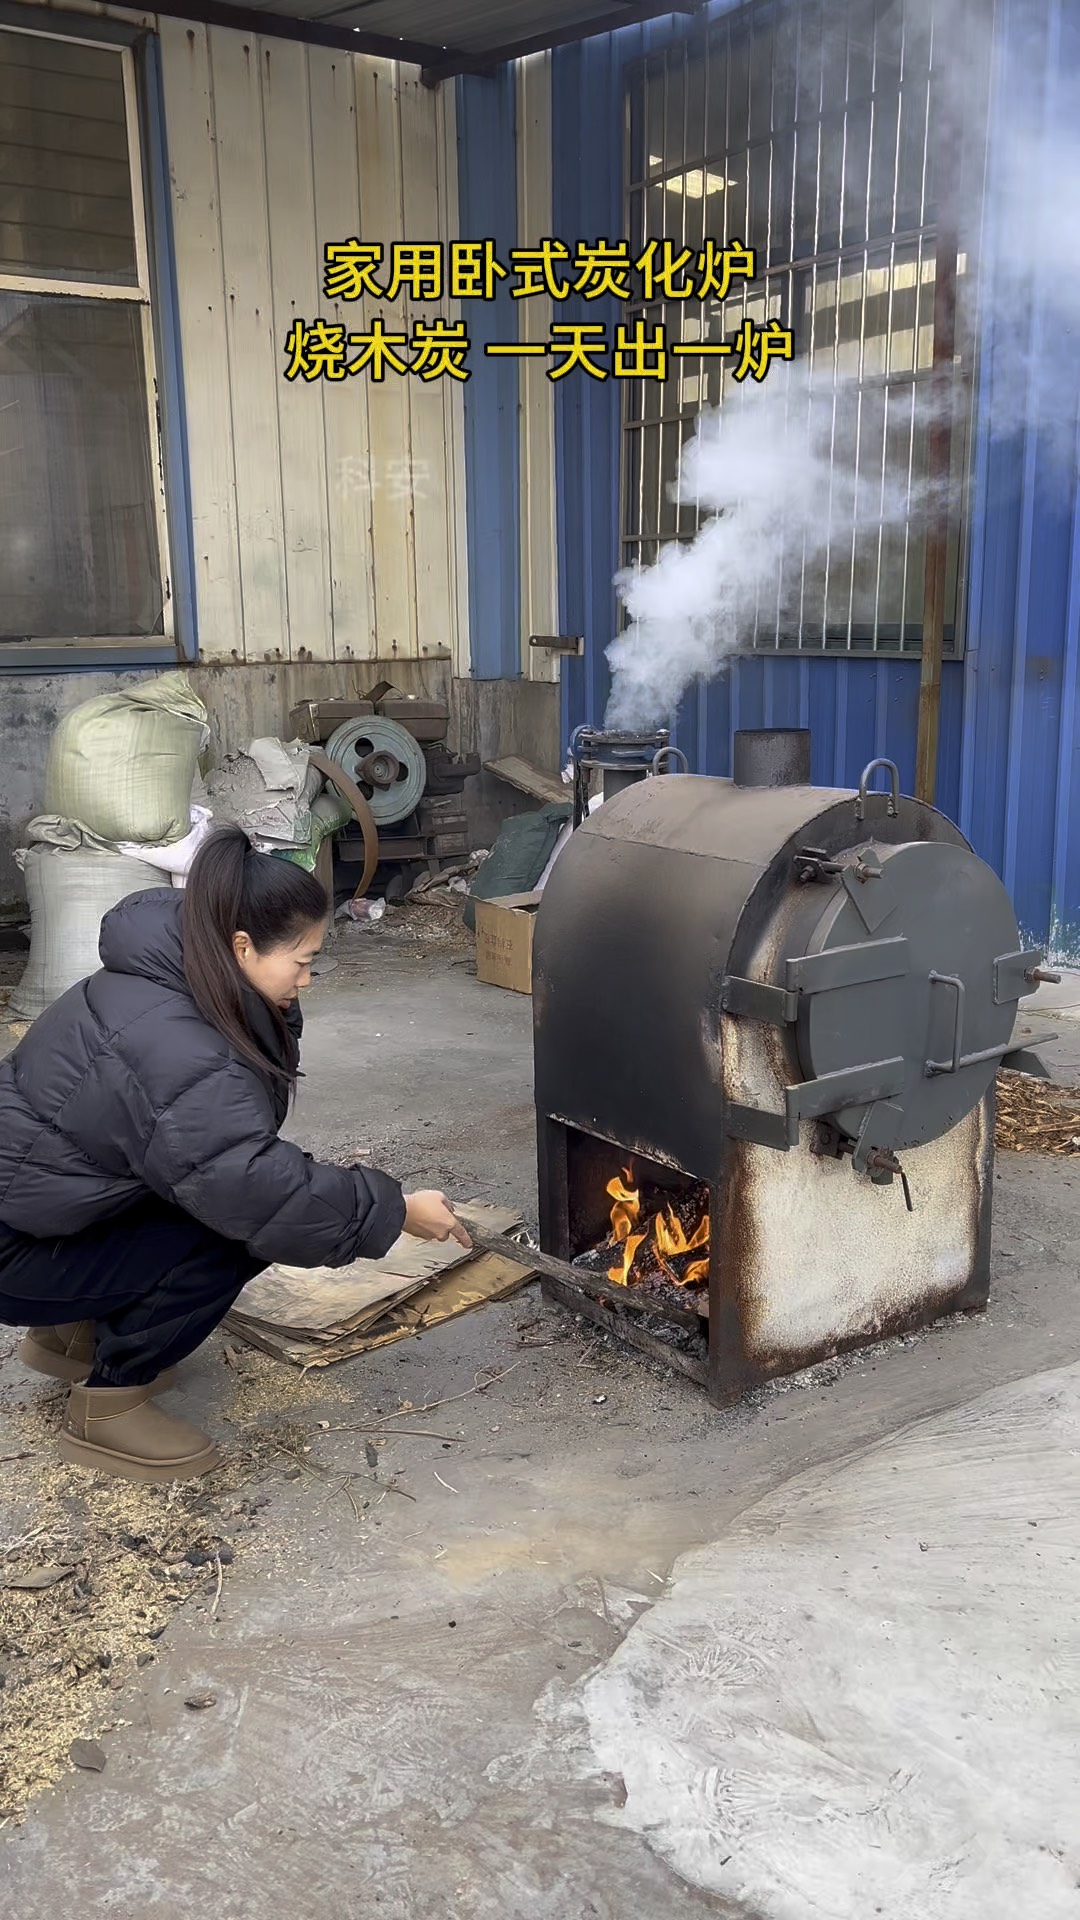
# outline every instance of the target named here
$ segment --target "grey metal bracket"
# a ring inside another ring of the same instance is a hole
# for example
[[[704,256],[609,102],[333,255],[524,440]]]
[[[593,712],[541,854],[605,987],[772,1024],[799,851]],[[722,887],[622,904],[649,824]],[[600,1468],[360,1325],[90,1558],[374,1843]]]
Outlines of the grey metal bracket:
[[[906,937],[899,936],[872,942],[860,942],[790,959],[786,962],[785,981],[788,989],[808,996],[857,985],[875,983],[902,976],[907,971],[908,943]]]
[[[798,992],[757,982],[738,976],[726,976],[721,985],[720,1006],[724,1012],[768,1025],[783,1026],[794,1022],[798,1012]]]
[[[724,1130],[728,1136],[784,1152],[788,1151],[791,1144],[786,1116],[738,1104],[728,1104],[724,1112]]]
[[[887,1145],[895,1138],[901,1119],[900,1111],[885,1104],[903,1090],[905,1062],[899,1057],[846,1069],[786,1088],[784,1116],[739,1104],[729,1104],[724,1111],[724,1128],[727,1135],[786,1152],[799,1145],[801,1121],[827,1118],[850,1106],[868,1104],[879,1119],[870,1136],[868,1114],[858,1136],[867,1153]]]
[[[1027,1047],[1018,1047],[1002,1056],[1002,1067],[1035,1078],[1048,1081],[1051,1077],[1050,1073],[1039,1054]]]
[[[793,1147],[798,1144],[801,1120],[825,1118],[848,1107],[890,1100],[903,1091],[906,1064],[901,1056],[890,1059],[841,1070],[785,1088],[788,1144]]]
[[[720,1007],[730,1015],[780,1027],[796,1022],[801,998],[860,984],[869,984],[903,976],[907,969],[908,941],[901,936],[875,942],[863,942],[825,950],[817,954],[800,956],[787,960],[783,988],[737,976],[725,976],[721,984]]]
[[[1043,956],[1039,949],[1030,949],[1009,954],[996,958],[993,965],[994,989],[994,1001],[996,1005],[1008,1004],[1036,991],[1040,980],[1030,977],[1038,971]]]
[[[845,866],[840,877],[840,881],[860,916],[868,933],[873,935],[892,910],[894,901],[887,877],[887,870],[883,869],[873,849],[868,849],[876,865],[871,865],[866,852],[860,852],[857,862]]]

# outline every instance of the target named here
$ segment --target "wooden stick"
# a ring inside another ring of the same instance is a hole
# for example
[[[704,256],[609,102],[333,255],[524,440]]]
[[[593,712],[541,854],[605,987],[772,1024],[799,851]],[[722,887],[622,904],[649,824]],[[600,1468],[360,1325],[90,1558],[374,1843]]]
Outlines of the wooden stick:
[[[344,1431],[375,1435],[383,1434],[387,1431],[385,1422],[380,1424],[368,1425],[330,1425],[312,1430],[314,1438],[320,1433],[332,1433]],[[409,1437],[423,1437],[443,1442],[445,1444],[464,1444],[461,1436],[449,1436],[428,1430],[406,1429],[395,1428],[395,1433]],[[387,1416],[393,1418],[398,1416]]]
[[[479,1381],[472,1387],[459,1394],[432,1403],[428,1403],[420,1408],[400,1408],[397,1413],[386,1416],[388,1420],[406,1416],[410,1413],[424,1414],[484,1391],[501,1380],[523,1363],[519,1361],[496,1373],[492,1374],[490,1378],[484,1381]]]
[[[673,1322],[699,1332],[700,1315],[693,1309],[663,1305],[643,1294],[643,1290],[620,1285],[534,1248],[523,1248],[504,1236],[475,1232],[470,1228],[474,1246],[480,1251],[498,1255],[576,1290],[603,1304],[617,1303],[619,1308],[664,1322]]]
[[[605,1322],[601,1321],[598,1307],[591,1302],[583,1305],[574,1299],[572,1289],[562,1280],[548,1279],[544,1291],[568,1308],[579,1306],[584,1315],[597,1324],[602,1324],[614,1339],[626,1341],[665,1366],[685,1375],[700,1385],[707,1384],[707,1370],[704,1352],[698,1357],[669,1346],[654,1335],[637,1319],[625,1314],[610,1313]]]

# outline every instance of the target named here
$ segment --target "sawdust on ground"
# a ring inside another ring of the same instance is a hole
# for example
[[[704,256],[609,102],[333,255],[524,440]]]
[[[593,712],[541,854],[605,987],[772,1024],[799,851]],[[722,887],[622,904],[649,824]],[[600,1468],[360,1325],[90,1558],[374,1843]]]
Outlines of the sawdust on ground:
[[[463,919],[465,896],[460,896],[452,903],[422,898],[388,906],[378,921],[353,923],[344,919],[335,923],[334,934],[326,952],[347,969],[351,956],[367,958],[373,950],[395,948],[416,953],[421,957],[452,952],[470,955],[474,949],[474,940]]]
[[[65,1465],[56,1452],[66,1390],[53,1381],[6,1397],[0,1407],[0,1825],[21,1819],[30,1798],[68,1771],[73,1740],[95,1739],[123,1724],[123,1690],[137,1670],[154,1661],[156,1644],[172,1619],[185,1609],[212,1616],[237,1565],[266,1567],[283,1550],[263,1516],[273,1481],[321,1472],[309,1459],[312,1430],[303,1424],[303,1411],[326,1392],[313,1381],[247,1350],[229,1365],[230,1383],[221,1417],[235,1432],[222,1468],[198,1480],[169,1486],[139,1486]],[[52,1582],[29,1590],[9,1584],[27,1579]]]
[[[1080,1153],[1080,1092],[1046,1081],[1009,1071],[998,1074],[997,1085],[996,1142],[999,1150],[1061,1155]]]

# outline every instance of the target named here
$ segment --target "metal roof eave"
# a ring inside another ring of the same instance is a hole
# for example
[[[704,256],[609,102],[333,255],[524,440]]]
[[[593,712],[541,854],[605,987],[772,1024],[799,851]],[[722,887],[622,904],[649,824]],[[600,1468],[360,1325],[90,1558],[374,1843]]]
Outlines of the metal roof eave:
[[[642,0],[616,0],[619,12],[593,16],[577,25],[539,32],[481,51],[470,51],[343,26],[255,7],[231,4],[231,0],[169,0],[157,10],[173,18],[404,62],[420,67],[422,82],[430,88],[459,75],[491,76],[510,61],[666,15],[701,12],[705,0]]]

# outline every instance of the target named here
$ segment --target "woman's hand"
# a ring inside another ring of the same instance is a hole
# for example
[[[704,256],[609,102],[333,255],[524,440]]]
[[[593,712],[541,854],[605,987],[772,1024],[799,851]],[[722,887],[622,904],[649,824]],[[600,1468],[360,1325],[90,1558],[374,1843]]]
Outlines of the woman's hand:
[[[422,1190],[406,1196],[405,1232],[421,1240],[444,1242],[453,1237],[465,1250],[471,1250],[472,1242],[464,1226],[454,1213],[444,1193],[433,1190]]]

